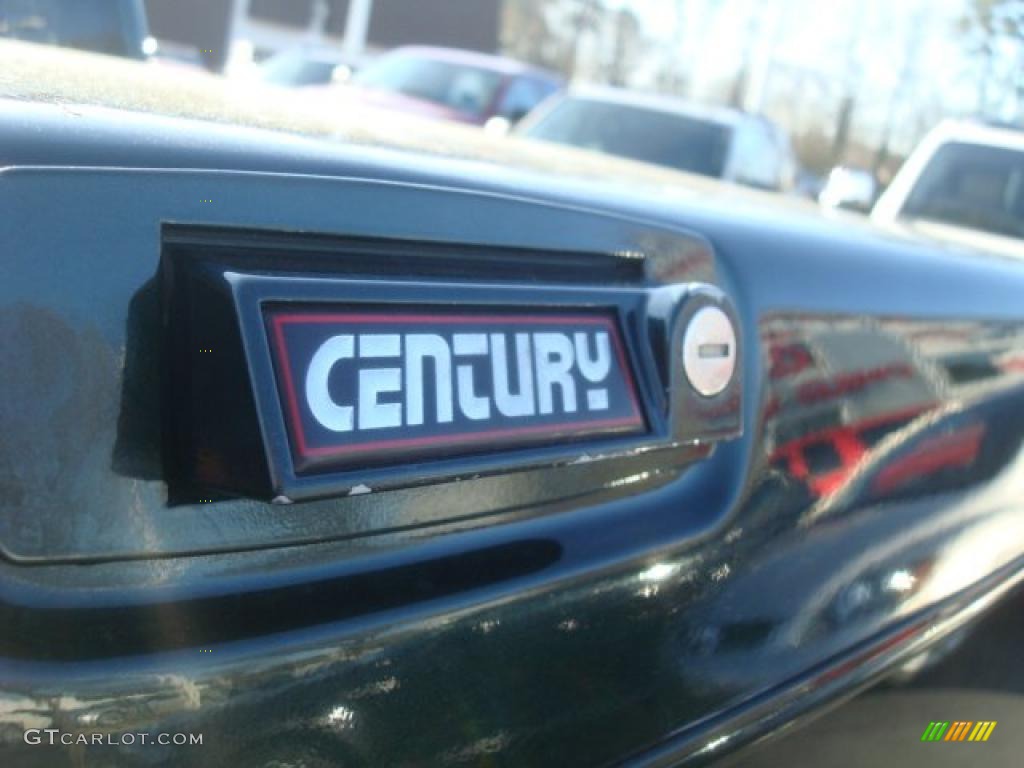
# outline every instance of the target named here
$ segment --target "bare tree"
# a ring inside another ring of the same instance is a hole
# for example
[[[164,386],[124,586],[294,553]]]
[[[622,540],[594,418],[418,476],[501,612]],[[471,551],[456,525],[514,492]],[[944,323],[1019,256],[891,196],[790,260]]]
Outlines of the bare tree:
[[[1004,87],[1011,84],[1000,83],[999,62],[1007,47],[1020,47],[1024,33],[1024,3],[1019,0],[969,0],[967,11],[958,21],[957,26],[965,45],[965,50],[978,61],[977,102],[979,115],[987,117],[992,107],[992,84],[998,84]],[[1015,81],[1011,87],[1016,87]]]
[[[634,67],[643,43],[643,37],[639,21],[635,13],[627,9],[620,9],[612,18],[614,37],[614,45],[608,65],[607,80],[613,85],[621,86],[626,85],[630,74]]]
[[[930,10],[927,0],[924,1],[913,11],[907,29],[907,35],[904,41],[902,64],[898,71],[898,79],[891,93],[881,136],[874,160],[873,169],[877,176],[890,161],[890,146],[898,115],[905,105],[918,77],[919,56],[928,28],[928,14]]]
[[[574,75],[578,72],[579,60],[579,47],[583,37],[587,34],[595,32],[600,26],[603,9],[599,0],[574,0],[574,7],[570,13],[571,25],[574,32],[571,46],[570,69],[570,75]]]
[[[581,38],[598,30],[601,24],[605,10],[600,0],[505,0],[503,8],[502,35],[502,48],[506,54],[562,73],[570,77],[577,71]]]
[[[502,47],[504,52],[513,57],[550,69],[567,73],[571,70],[571,62],[574,45],[572,36],[562,33],[556,20],[562,3],[557,0],[506,0],[503,8],[502,31]]]

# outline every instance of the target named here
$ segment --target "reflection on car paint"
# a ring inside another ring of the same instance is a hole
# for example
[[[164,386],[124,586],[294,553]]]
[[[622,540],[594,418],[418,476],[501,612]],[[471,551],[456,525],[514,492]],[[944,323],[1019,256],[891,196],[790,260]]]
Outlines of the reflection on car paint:
[[[1019,374],[993,362],[1020,343],[1024,329],[974,324],[957,325],[777,316],[764,322],[762,340],[776,375],[767,376],[764,472],[734,522],[737,546],[727,550],[736,575],[711,596],[690,605],[674,646],[681,675],[692,682],[738,692],[782,674],[795,674],[893,621],[963,589],[1016,556],[1014,541],[1024,535],[1024,519],[1007,514],[1006,502],[1018,501],[1024,470],[1020,449],[1024,417],[1024,382]],[[963,376],[963,368],[950,362],[973,356],[972,370],[987,374]],[[801,397],[810,381],[819,397]],[[936,494],[945,494],[941,506],[926,501]]]
[[[993,361],[1017,345],[1024,330],[970,323],[947,333],[925,323],[778,316],[763,324],[766,360],[773,342],[801,345],[811,352],[783,375],[765,377],[765,401],[780,404],[765,418],[756,479],[725,530],[700,545],[605,578],[555,592],[527,618],[502,603],[462,614],[448,613],[419,623],[407,635],[354,646],[310,634],[308,651],[288,654],[246,674],[208,677],[198,660],[180,677],[170,700],[163,679],[139,672],[135,706],[97,696],[67,699],[61,709],[81,722],[100,717],[121,727],[152,727],[173,713],[220,700],[274,724],[247,746],[233,740],[217,720],[208,720],[217,754],[254,757],[272,744],[295,743],[296,729],[330,740],[303,754],[344,756],[355,765],[414,758],[441,765],[530,754],[527,739],[546,737],[536,729],[538,707],[554,721],[560,711],[598,720],[610,700],[620,727],[596,741],[593,753],[574,743],[577,757],[586,761],[633,745],[638,734],[656,737],[686,718],[728,709],[740,697],[797,675],[892,623],[968,587],[1015,556],[1024,521],[1012,512],[1024,475],[1020,444],[1024,397],[1020,373],[993,364],[993,376],[957,380],[946,361],[984,348]],[[433,731],[405,742],[385,737],[398,722],[413,722],[433,695],[435,675],[469,676],[501,667],[504,658],[510,678],[460,690],[458,704]],[[301,679],[304,684],[302,711],[283,723],[263,713]],[[498,701],[479,698],[496,685],[515,692],[515,679],[541,675],[549,697],[537,702],[529,686]],[[823,473],[813,472],[805,453],[814,441],[833,445],[839,464]],[[922,630],[917,622],[884,647],[850,662],[851,669]],[[432,656],[441,636],[463,648],[458,658]],[[478,735],[455,748],[444,734],[455,726]],[[48,722],[46,701],[21,701],[18,711],[39,711],[38,722]],[[829,397],[800,398],[800,387],[810,381]],[[703,746],[713,753],[731,741],[728,733]],[[944,504],[928,503],[933,494],[944,494]],[[850,670],[830,670],[828,680]]]

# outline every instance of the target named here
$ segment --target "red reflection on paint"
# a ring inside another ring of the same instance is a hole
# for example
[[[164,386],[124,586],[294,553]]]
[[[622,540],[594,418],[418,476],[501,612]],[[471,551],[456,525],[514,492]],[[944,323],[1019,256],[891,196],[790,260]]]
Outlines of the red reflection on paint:
[[[922,478],[944,470],[969,468],[977,459],[986,431],[985,424],[975,423],[948,434],[934,436],[923,440],[908,454],[893,461],[880,471],[872,483],[872,490],[879,494],[891,493]]]
[[[879,439],[879,435],[898,429],[931,407],[918,406],[908,409],[889,413],[848,425],[843,425],[810,434],[782,445],[772,455],[771,462],[783,465],[792,477],[804,481],[815,496],[823,496],[833,493],[843,485],[863,457]],[[836,455],[836,466],[825,471],[817,470],[807,460],[808,452],[817,448],[826,447]]]

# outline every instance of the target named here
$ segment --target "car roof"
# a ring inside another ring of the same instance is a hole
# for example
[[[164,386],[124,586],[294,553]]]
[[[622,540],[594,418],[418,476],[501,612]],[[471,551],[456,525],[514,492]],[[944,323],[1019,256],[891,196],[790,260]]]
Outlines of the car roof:
[[[262,61],[261,64],[265,64],[271,61],[287,58],[300,58],[306,60],[319,61],[335,63],[344,63],[345,59],[344,53],[340,49],[318,45],[300,45],[277,51]]]
[[[526,74],[537,76],[554,81],[562,81],[561,77],[554,73],[511,58],[462,49],[419,45],[415,46],[404,46],[394,49],[391,53],[406,53],[442,61],[485,69],[511,76]]]
[[[745,120],[762,120],[767,126],[772,124],[758,116],[733,108],[700,104],[679,98],[658,94],[638,92],[610,86],[579,85],[572,88],[566,98],[575,98],[601,102],[610,104],[643,108],[687,117],[728,126],[734,126]]]
[[[1007,125],[960,120],[945,120],[934,130],[933,135],[928,138],[932,141],[937,143],[958,142],[964,142],[1024,151],[1024,126]]]

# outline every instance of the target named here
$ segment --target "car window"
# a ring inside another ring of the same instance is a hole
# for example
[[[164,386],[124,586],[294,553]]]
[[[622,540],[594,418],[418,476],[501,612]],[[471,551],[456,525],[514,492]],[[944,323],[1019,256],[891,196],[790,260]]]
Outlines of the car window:
[[[629,105],[613,104],[587,99],[566,99],[524,131],[525,135],[538,139],[585,148],[644,162],[667,166],[708,176],[720,177],[724,169],[732,129],[724,124],[673,113]]]
[[[406,54],[395,54],[384,58],[353,76],[353,82],[361,86],[388,90],[446,106],[473,116],[482,116],[493,102],[502,79],[499,73],[468,65]]]
[[[1024,238],[1024,151],[1001,147],[952,142],[940,147],[925,168],[909,197],[903,211],[904,216],[924,218],[1013,237]]]
[[[275,56],[263,66],[263,78],[268,82],[280,85],[306,85],[330,82],[336,63],[329,61],[308,58],[298,55]]]
[[[31,42],[43,43],[123,56],[134,56],[140,53],[130,39],[125,16],[133,10],[121,0],[80,0],[70,3],[65,0],[0,0],[0,37],[8,37]],[[133,42],[141,44],[141,39]]]
[[[780,157],[775,140],[762,125],[748,122],[738,131],[735,144],[733,174],[736,181],[765,189],[773,189],[778,187],[780,174]]]
[[[536,106],[548,93],[539,81],[526,77],[520,77],[512,80],[502,97],[497,110],[498,114],[513,121],[520,119]]]

